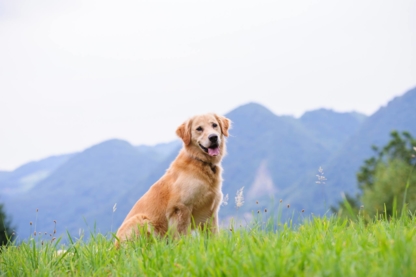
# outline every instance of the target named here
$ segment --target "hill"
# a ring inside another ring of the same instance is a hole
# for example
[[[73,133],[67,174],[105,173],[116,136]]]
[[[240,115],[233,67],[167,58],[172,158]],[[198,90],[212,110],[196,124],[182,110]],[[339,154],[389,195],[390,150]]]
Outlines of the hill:
[[[315,176],[319,166],[324,164],[332,153],[336,152],[347,139],[359,129],[363,117],[355,113],[339,113],[323,109],[306,113],[299,119],[287,116],[278,116],[258,104],[250,103],[234,110],[227,115],[233,122],[232,135],[229,139],[228,146],[229,157],[224,160],[225,173],[223,190],[225,194],[234,195],[239,188],[245,187],[246,199],[246,204],[242,211],[248,212],[259,208],[255,202],[259,201],[271,208],[270,199],[274,199],[275,205],[281,199],[298,209],[308,208],[312,204],[303,202],[303,191],[299,190],[306,176],[310,178],[309,185],[315,184]],[[233,204],[222,208],[223,214],[230,216],[236,212]]]
[[[7,206],[13,213],[13,219],[19,226],[20,235],[29,229],[29,222],[35,222],[37,216],[37,229],[41,231],[50,231],[53,226],[53,221],[57,219],[59,231],[63,232],[68,229],[72,234],[77,233],[80,228],[87,229],[86,222],[92,228],[104,231],[110,230],[112,218],[112,208],[119,198],[118,196],[127,192],[141,194],[146,189],[138,185],[140,181],[147,177],[157,163],[152,157],[141,155],[134,146],[125,141],[119,140],[110,140],[94,146],[72,157],[49,176],[37,184],[30,192],[17,195],[11,201],[7,201]],[[39,214],[35,215],[38,208]],[[126,209],[120,211],[125,213]]]
[[[53,156],[35,162],[31,162],[23,165],[11,172],[0,172],[0,194],[6,197],[10,195],[27,192],[32,188],[38,183],[48,177],[50,174],[76,154],[72,153],[63,155]]]
[[[274,209],[271,199],[277,204],[280,198],[294,210],[304,209],[309,213],[322,214],[340,198],[341,192],[356,192],[355,174],[363,161],[371,155],[371,144],[382,145],[388,141],[390,130],[407,130],[416,135],[416,88],[401,97],[396,98],[369,117],[356,113],[340,113],[324,109],[308,112],[298,119],[290,116],[278,116],[259,104],[251,103],[238,107],[226,115],[234,122],[228,140],[228,154],[223,160],[224,174],[223,192],[229,195],[230,204],[221,208],[220,216],[223,221],[237,213],[232,200],[237,190],[245,186],[246,204],[237,212],[247,214],[260,208]],[[25,238],[28,234],[28,222],[35,221],[37,208],[39,209],[38,220],[38,227],[42,229],[51,228],[53,220],[58,220],[58,231],[63,232],[67,229],[72,233],[78,233],[79,228],[87,229],[85,221],[91,226],[95,223],[97,230],[104,232],[116,229],[134,203],[165,171],[178,152],[181,144],[179,140],[154,146],[134,146],[123,140],[111,140],[94,146],[82,152],[55,160],[54,167],[47,167],[45,162],[43,168],[50,168],[49,174],[26,191],[9,195],[6,199],[6,205],[19,229],[19,235]],[[34,164],[20,167],[17,172],[0,172],[0,188],[6,187],[3,180],[10,180],[11,176],[25,176],[38,171],[34,169],[24,171]],[[326,184],[315,184],[319,166],[325,167]],[[117,203],[117,210],[113,213],[112,207]]]
[[[55,169],[27,192],[23,192],[8,199],[6,204],[13,212],[13,218],[19,227],[20,236],[27,236],[24,232],[29,229],[28,222],[36,220],[36,209],[39,209],[37,226],[38,230],[44,230],[52,227],[53,220],[58,220],[58,230],[62,232],[66,230],[76,234],[80,228],[87,229],[86,222],[104,232],[117,228],[133,204],[165,171],[176,155],[181,143],[177,140],[170,143],[153,146],[141,146],[135,147],[124,141],[118,140],[111,140],[92,147],[80,153],[68,156],[66,161],[56,160]],[[340,146],[338,140],[346,140],[349,135],[358,128],[360,122],[355,116],[343,115],[341,124],[352,127],[341,133],[335,128],[327,128],[325,138],[334,143],[328,144],[320,142],[320,135],[311,131],[316,125],[315,120],[334,122],[333,117],[339,117],[339,113],[323,110],[308,113],[300,119],[287,116],[277,116],[261,105],[250,103],[234,110],[227,115],[233,122],[233,129],[228,144],[228,155],[224,161],[225,174],[224,193],[232,196],[240,187],[245,186],[249,201],[244,209],[248,212],[254,204],[255,200],[262,199],[269,202],[270,196],[290,200],[297,195],[296,187],[306,174],[313,175],[317,168],[326,161],[327,157]],[[230,205],[222,209],[222,215],[226,217],[235,214],[234,206]],[[112,207],[117,203],[117,209],[113,215]],[[30,169],[34,163],[21,167]],[[37,171],[25,170],[26,175]],[[6,173],[17,174],[18,172]]]
[[[326,109],[320,109],[313,111],[307,112],[299,119],[302,123],[313,135],[316,138],[332,152],[339,150],[351,136],[353,134],[357,132],[362,123],[366,120],[366,116],[362,114],[354,112],[346,113],[341,113]]]

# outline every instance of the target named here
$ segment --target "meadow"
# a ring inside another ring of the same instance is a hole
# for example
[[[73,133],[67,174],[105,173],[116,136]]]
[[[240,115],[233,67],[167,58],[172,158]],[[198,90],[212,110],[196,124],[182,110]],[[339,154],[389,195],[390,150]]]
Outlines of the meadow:
[[[117,250],[113,245],[114,241],[113,235],[92,234],[88,240],[76,239],[68,236],[69,243],[63,244],[60,239],[38,236],[26,241],[3,247],[0,254],[0,276],[7,276],[416,276],[416,218],[411,215],[386,219],[382,216],[371,221],[366,221],[361,218],[349,219],[334,216],[305,218],[301,225],[293,226],[290,221],[282,224],[274,224],[273,219],[267,219],[260,214],[253,223],[243,227],[223,229],[218,236],[208,236],[203,233],[186,236],[176,239],[143,237]]]

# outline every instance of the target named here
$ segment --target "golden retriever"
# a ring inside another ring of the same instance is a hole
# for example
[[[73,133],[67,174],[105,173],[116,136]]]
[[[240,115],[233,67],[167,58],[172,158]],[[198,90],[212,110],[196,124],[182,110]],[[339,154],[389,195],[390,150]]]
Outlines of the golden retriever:
[[[131,239],[139,234],[144,227],[147,234],[164,235],[170,230],[174,236],[185,234],[190,230],[201,228],[213,233],[218,233],[218,212],[223,197],[221,192],[222,180],[222,175],[221,161],[226,152],[225,140],[232,121],[224,117],[212,113],[192,117],[177,128],[176,133],[183,141],[183,147],[164,175],[137,201],[118,230],[116,236],[116,246],[118,247],[120,242]]]

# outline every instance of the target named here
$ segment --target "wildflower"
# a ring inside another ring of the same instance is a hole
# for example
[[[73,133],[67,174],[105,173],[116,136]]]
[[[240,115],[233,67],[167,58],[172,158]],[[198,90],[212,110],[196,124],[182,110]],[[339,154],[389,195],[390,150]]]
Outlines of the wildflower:
[[[290,204],[289,205],[288,203],[287,208],[290,208]]]
[[[303,208],[301,212],[303,213],[305,210]]]
[[[222,201],[221,205],[226,206],[224,205],[228,205],[228,203],[229,197],[227,193],[223,198]]]
[[[281,198],[279,202],[282,203],[282,199]]]
[[[260,210],[258,210],[257,212],[259,215],[260,211]]]
[[[244,203],[243,191],[244,187],[242,187],[242,188],[238,190],[236,194],[235,201],[237,208],[240,208]]]
[[[265,209],[264,212],[267,213],[267,209]]]
[[[327,180],[325,176],[324,177],[324,172],[322,167],[319,167],[318,172],[320,173],[316,175],[317,179],[316,183],[319,184],[325,184],[326,179]]]
[[[31,227],[32,226],[32,222],[30,222]]]
[[[256,204],[258,204],[258,201],[256,201]]]

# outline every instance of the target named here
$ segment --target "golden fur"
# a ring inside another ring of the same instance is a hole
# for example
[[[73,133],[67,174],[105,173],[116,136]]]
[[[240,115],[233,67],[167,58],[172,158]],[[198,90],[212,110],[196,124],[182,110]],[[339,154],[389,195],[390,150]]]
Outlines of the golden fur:
[[[225,142],[231,122],[227,118],[214,114],[206,114],[193,117],[179,126],[175,133],[183,140],[183,147],[164,175],[139,199],[125,218],[116,235],[118,239],[116,245],[139,234],[139,230],[145,228],[149,234],[164,235],[170,230],[176,235],[183,234],[198,227],[202,227],[214,233],[218,233],[218,213],[222,198],[221,188],[222,184],[222,175],[221,161],[226,152]]]

